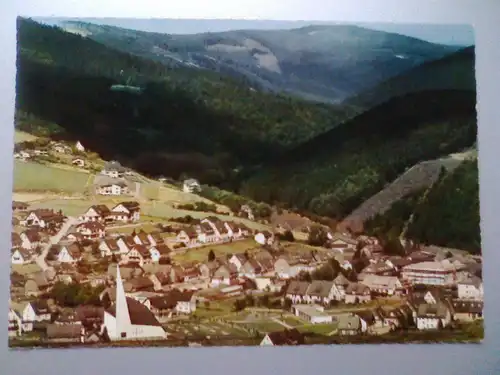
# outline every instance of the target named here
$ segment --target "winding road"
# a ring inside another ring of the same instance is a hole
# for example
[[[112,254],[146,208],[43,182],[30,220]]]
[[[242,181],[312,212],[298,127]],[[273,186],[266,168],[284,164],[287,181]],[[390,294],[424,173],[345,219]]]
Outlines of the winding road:
[[[67,217],[66,221],[65,221],[60,229],[56,235],[50,237],[49,241],[42,249],[41,253],[36,259],[36,263],[44,272],[49,268],[45,260],[47,255],[49,251],[52,246],[58,244],[61,240],[67,233],[72,226],[78,223],[78,219],[74,217]]]

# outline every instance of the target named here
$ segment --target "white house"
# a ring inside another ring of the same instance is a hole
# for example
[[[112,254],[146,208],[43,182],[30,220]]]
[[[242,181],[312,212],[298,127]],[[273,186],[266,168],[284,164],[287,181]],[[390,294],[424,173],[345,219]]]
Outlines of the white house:
[[[83,168],[85,165],[85,160],[83,158],[77,157],[72,160],[72,164],[77,166],[81,168]]]
[[[183,182],[183,192],[188,193],[195,193],[200,191],[201,189],[201,187],[199,183],[196,179],[188,179]]]
[[[245,262],[247,261],[247,259],[245,255],[241,253],[236,253],[238,254],[233,254],[229,260],[229,263],[234,264],[236,267],[237,271],[241,271],[240,270]]]
[[[57,256],[57,261],[63,263],[73,263],[77,262],[82,259],[82,250],[78,244],[74,243],[70,245],[65,246],[67,245],[62,246]]]
[[[82,145],[80,141],[77,141],[75,145],[75,147],[78,151],[83,152],[85,151],[85,147]]]
[[[393,276],[382,276],[371,274],[367,274],[360,282],[365,285],[373,292],[381,294],[385,294],[390,296],[401,292],[403,288],[402,284],[397,277]]]
[[[120,272],[118,265],[116,271],[116,297],[114,305],[108,310],[104,312],[104,326],[111,341],[124,340],[148,340],[167,339],[167,334],[153,313],[144,305],[132,298],[126,297]]]
[[[79,216],[79,221],[82,222],[92,222],[97,221],[101,222],[106,221],[111,212],[109,208],[105,205],[101,204],[102,205],[94,205],[88,208],[86,212]]]
[[[113,255],[114,254],[119,254],[120,252],[120,247],[119,247],[116,239],[112,239],[111,238],[102,240],[101,241],[99,245],[99,249],[101,254],[101,257],[108,257]]]
[[[333,320],[333,316],[325,313],[323,307],[315,304],[311,305],[307,304],[300,304],[298,305],[293,305],[292,308],[294,315],[312,324],[331,323]]]
[[[130,193],[127,184],[124,182],[117,182],[115,183],[107,183],[103,185],[99,185],[96,189],[96,193],[100,195],[110,195],[117,196],[126,194]]]
[[[126,171],[126,169],[119,163],[115,161],[112,161],[108,163],[107,162],[103,169],[100,173],[103,175],[113,178],[119,178],[123,177]]]
[[[14,249],[12,252],[11,259],[11,263],[14,264],[24,264],[29,263],[33,261],[34,255],[31,251],[23,248],[17,248],[19,249]]]
[[[469,278],[458,283],[458,299],[482,300],[484,299],[483,283],[481,279],[475,276]]]
[[[105,236],[105,227],[103,224],[93,221],[95,222],[85,222],[78,225],[76,229],[77,233],[79,233],[86,239],[93,239],[104,238]]]
[[[116,220],[121,221],[130,222],[135,222],[139,221],[140,217],[140,206],[138,202],[132,201],[126,201],[118,204],[110,210],[114,216]]]
[[[416,323],[419,330],[433,330],[443,328],[449,325],[451,321],[452,317],[451,312],[448,306],[444,303],[438,303],[436,304],[422,304],[418,306]]]
[[[41,237],[39,233],[35,230],[28,230],[23,232],[22,232],[20,236],[22,242],[21,247],[32,250],[36,249],[36,247],[38,247],[41,242]]]

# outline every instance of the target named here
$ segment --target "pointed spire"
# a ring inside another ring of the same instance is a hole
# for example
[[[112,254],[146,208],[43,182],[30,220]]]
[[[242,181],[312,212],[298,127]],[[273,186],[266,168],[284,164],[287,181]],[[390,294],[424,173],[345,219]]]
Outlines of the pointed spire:
[[[118,263],[116,269],[116,302],[115,306],[116,320],[117,327],[116,328],[117,335],[121,335],[121,332],[126,332],[126,327],[130,325],[131,323],[127,302],[120,271]]]

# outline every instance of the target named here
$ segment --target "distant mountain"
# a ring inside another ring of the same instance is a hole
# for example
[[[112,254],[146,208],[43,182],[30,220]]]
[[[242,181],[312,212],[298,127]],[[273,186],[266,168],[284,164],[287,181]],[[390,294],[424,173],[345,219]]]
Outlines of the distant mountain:
[[[434,44],[402,35],[347,25],[317,25],[288,30],[239,30],[223,32],[182,35],[172,35],[132,30],[77,21],[60,21],[58,25],[67,31],[79,34],[114,48],[159,61],[169,66],[183,66],[206,69],[241,78],[256,88],[293,94],[312,100],[328,102],[339,102],[362,91],[366,90],[383,81],[406,71],[425,62],[437,59],[456,51],[457,47]]]
[[[392,98],[414,92],[430,90],[476,90],[475,67],[475,47],[467,47],[440,59],[428,62],[387,80],[379,84],[372,88],[346,100],[346,104],[366,109],[377,105]]]

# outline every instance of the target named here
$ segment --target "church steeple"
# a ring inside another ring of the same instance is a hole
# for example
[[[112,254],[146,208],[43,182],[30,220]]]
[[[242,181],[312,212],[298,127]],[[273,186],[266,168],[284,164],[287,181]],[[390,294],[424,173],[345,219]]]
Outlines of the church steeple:
[[[127,329],[131,324],[130,316],[122,279],[118,264],[117,263],[116,274],[116,302],[115,306],[116,320],[116,332],[119,337],[127,337],[123,335],[127,330]]]

